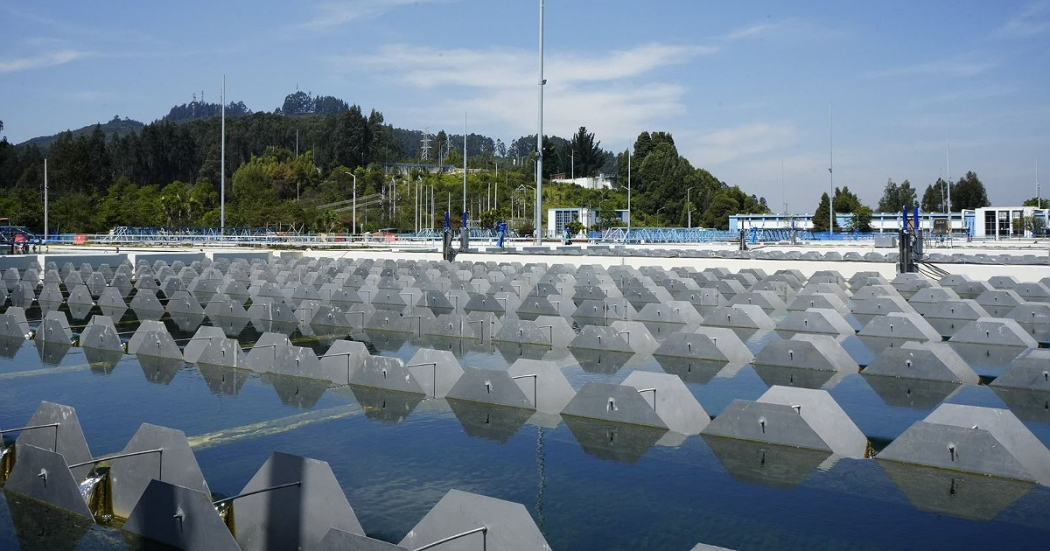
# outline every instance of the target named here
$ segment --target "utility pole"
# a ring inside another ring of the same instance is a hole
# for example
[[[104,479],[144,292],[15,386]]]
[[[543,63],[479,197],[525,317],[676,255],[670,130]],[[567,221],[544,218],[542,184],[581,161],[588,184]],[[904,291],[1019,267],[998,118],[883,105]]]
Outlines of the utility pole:
[[[630,237],[632,213],[631,201],[632,197],[631,190],[631,149],[630,144],[627,151],[628,159],[628,203],[627,226],[627,238],[629,242]]]
[[[48,171],[47,160],[45,157],[44,162],[44,242],[47,243],[49,232],[48,226],[49,220],[48,197],[49,188],[48,185]]]
[[[463,195],[462,199],[463,207],[463,214],[461,236],[461,252],[467,252],[469,245],[468,212],[467,199],[468,175],[467,129],[467,114],[465,111],[464,116],[463,158]]]
[[[691,230],[691,217],[692,207],[690,199],[691,195],[691,187],[687,191],[687,228]]]
[[[539,60],[539,97],[537,147],[536,182],[535,226],[536,234],[535,245],[541,245],[543,236],[542,205],[543,153],[543,87],[546,83],[544,76],[544,0],[540,0]]]
[[[226,143],[225,136],[225,74],[222,78],[221,121],[221,149],[220,170],[221,174],[220,178],[221,184],[220,186],[221,190],[220,228],[220,233],[223,237],[225,233],[225,147]]]
[[[833,236],[835,223],[834,210],[834,194],[835,192],[833,174],[833,114],[832,109],[829,105],[829,174],[830,184],[829,207],[829,234]]]
[[[947,181],[946,185],[947,191],[947,196],[948,226],[949,236],[952,236],[952,214],[951,191],[952,184],[950,172],[950,142],[946,132],[946,161]]]

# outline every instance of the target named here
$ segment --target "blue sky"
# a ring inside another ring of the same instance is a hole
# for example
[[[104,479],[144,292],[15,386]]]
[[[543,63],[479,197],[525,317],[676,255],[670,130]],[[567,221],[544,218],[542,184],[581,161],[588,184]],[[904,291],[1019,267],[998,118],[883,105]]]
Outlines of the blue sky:
[[[568,137],[581,125],[594,132],[605,149],[625,150],[641,130],[671,131],[681,153],[722,180],[766,198],[773,209],[810,213],[829,184],[829,108],[833,113],[835,186],[847,185],[869,204],[876,203],[888,178],[911,181],[920,191],[946,172],[946,150],[950,144],[952,178],[973,169],[985,183],[993,204],[1015,204],[1034,195],[1039,157],[1050,180],[1050,1],[864,2],[546,0],[545,133]],[[218,100],[222,73],[227,75],[227,97],[258,111],[272,111],[295,89],[335,96],[381,112],[398,127],[461,132],[466,111],[472,131],[509,141],[537,130],[539,0],[369,0],[309,2],[129,2],[0,2],[0,118],[12,143],[125,115],[149,123],[203,90],[206,101]]]

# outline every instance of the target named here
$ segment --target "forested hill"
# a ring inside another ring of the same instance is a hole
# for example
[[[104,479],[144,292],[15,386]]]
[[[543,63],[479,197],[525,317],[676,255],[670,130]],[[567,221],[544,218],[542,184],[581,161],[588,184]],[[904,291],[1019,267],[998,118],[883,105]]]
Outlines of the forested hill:
[[[218,117],[222,114],[222,105],[217,103],[207,103],[195,100],[193,102],[172,107],[168,114],[164,116],[161,120],[165,122],[172,122],[176,123]],[[231,103],[226,106],[226,116],[232,118],[236,118],[252,114],[252,111],[242,102]]]
[[[123,137],[129,134],[141,132],[145,125],[141,122],[127,118],[122,119],[115,115],[109,122],[93,124],[71,131],[71,137],[75,139],[84,136],[90,136],[95,130],[98,125],[107,137]],[[19,144],[21,146],[28,146],[33,145],[42,150],[47,150],[58,138],[62,133],[52,135],[36,137]]]
[[[350,110],[350,106],[344,100],[331,96],[313,95],[307,92],[298,91],[286,96],[282,105],[274,109],[273,113],[290,117],[303,117],[336,115]],[[193,101],[172,107],[158,122],[182,123],[218,117],[222,114],[222,104],[205,102],[194,97]],[[146,124],[131,119],[115,116],[112,120],[106,123],[91,124],[78,129],[69,131],[74,139],[91,134],[97,125],[101,125],[101,130],[107,138],[123,137],[132,132],[140,133]],[[36,137],[16,145],[20,147],[34,145],[42,151],[47,151],[63,132],[52,135]],[[242,101],[226,104],[226,116],[232,119],[252,115],[253,111]],[[420,136],[414,139],[418,142]]]
[[[406,130],[387,125],[381,112],[327,97],[295,92],[277,110],[249,113],[243,104],[228,104],[226,124],[225,161],[228,224],[253,227],[283,224],[323,231],[346,226],[347,220],[317,207],[347,198],[356,176],[364,195],[389,194],[389,186],[420,182],[425,173],[414,173],[393,182],[382,166],[391,163],[433,163],[460,167],[465,149],[472,172],[468,185],[474,213],[488,209],[490,195],[505,211],[490,216],[510,217],[512,200],[526,204],[535,169],[536,136],[521,136],[508,142],[481,135],[458,136],[440,129]],[[13,146],[0,139],[0,212],[14,223],[38,230],[43,225],[42,192],[44,158],[48,159],[49,221],[55,232],[104,231],[115,226],[216,226],[219,221],[219,195],[223,174],[220,106],[195,100],[173,109],[166,118],[147,124],[118,119],[75,133],[67,131],[36,144]],[[670,133],[642,132],[633,147],[630,179],[634,192],[633,221],[641,225],[686,225],[691,212],[695,222],[726,229],[730,213],[767,211],[765,200],[724,182],[680,156]],[[571,140],[556,136],[542,137],[544,178],[573,173],[578,176],[608,175],[621,184],[629,180],[627,153],[606,151],[595,135],[582,126]],[[567,184],[563,190],[550,185],[546,199],[554,206],[590,206],[610,213],[628,206],[623,188],[608,194]],[[365,227],[413,227],[403,210],[394,213],[384,207],[365,219]],[[459,194],[463,182],[457,176],[428,178],[438,197]]]

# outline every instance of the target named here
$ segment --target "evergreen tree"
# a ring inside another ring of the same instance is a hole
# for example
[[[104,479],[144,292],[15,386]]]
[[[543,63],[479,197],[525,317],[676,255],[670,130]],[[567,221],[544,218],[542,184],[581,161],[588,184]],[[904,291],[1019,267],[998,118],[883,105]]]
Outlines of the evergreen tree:
[[[822,195],[816,210],[813,215],[813,231],[818,232],[824,232],[829,231],[830,199],[826,191]],[[834,221],[834,226],[836,230],[841,229],[836,221]]]
[[[952,211],[968,210],[990,206],[986,190],[984,185],[973,171],[969,171],[959,181],[952,185]]]
[[[574,172],[577,177],[585,177],[596,176],[601,167],[605,162],[606,152],[600,148],[600,141],[596,141],[594,133],[588,133],[586,127],[581,126],[569,144],[570,152],[568,156],[570,160],[570,173]]]
[[[884,193],[878,205],[879,212],[886,213],[892,213],[901,212],[904,206],[911,208],[918,204],[917,197],[917,190],[911,186],[910,182],[906,180],[899,185],[889,179],[884,189]]]
[[[947,212],[947,189],[948,183],[939,177],[934,184],[928,185],[923,194],[921,203],[921,207],[924,212]]]

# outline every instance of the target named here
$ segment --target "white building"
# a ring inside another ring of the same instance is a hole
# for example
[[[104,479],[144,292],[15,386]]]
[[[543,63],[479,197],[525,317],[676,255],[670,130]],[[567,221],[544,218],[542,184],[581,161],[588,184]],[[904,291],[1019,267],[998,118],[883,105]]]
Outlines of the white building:
[[[1030,227],[1025,227],[1020,223],[1024,219],[1041,219],[1044,233],[1047,227],[1049,209],[1038,209],[1034,207],[986,207],[966,212],[973,213],[973,221],[968,221],[972,228],[972,236],[977,237],[988,238],[1023,237],[1033,237]]]
[[[596,177],[579,177],[574,179],[570,178],[560,178],[554,177],[549,180],[553,183],[570,183],[588,189],[596,190],[601,189],[612,189],[612,181],[602,174]],[[557,176],[565,176],[563,175],[554,175]]]
[[[1034,207],[1005,207],[988,207],[951,213],[950,220],[951,233],[955,235],[966,235],[976,238],[1034,237],[1030,230],[1017,231],[1019,223],[1014,222],[1027,218],[1041,219],[1043,228],[1050,228],[1050,209],[1038,209]],[[729,216],[730,231],[755,228],[762,229],[792,229],[807,231],[812,230],[812,214],[738,214]],[[901,228],[902,213],[873,213],[871,223],[873,233],[896,232]],[[949,226],[948,213],[920,213],[919,224],[921,229],[938,233]],[[852,214],[836,213],[837,224],[843,229],[852,225]]]
[[[600,217],[600,213],[597,209],[579,208],[561,208],[557,209],[548,209],[547,220],[545,227],[545,231],[546,237],[552,238],[564,235],[565,226],[573,221],[578,221],[585,226],[585,231],[589,231],[593,225],[598,224]],[[626,226],[627,220],[627,210],[620,210],[616,210],[622,225]]]

